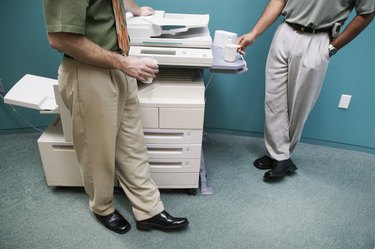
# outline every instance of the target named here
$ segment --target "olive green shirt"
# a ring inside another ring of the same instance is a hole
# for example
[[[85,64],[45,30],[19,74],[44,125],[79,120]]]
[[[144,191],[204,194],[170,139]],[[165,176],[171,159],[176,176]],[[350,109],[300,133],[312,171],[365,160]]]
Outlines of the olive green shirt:
[[[343,24],[354,8],[358,15],[371,13],[375,12],[375,0],[288,0],[282,14],[287,22],[298,24],[306,27],[310,27],[314,29],[319,29],[330,28],[337,22]]]
[[[113,9],[111,0],[42,0],[47,31],[48,33],[65,32],[85,35],[90,40],[100,46],[108,50],[114,51],[118,51],[117,37]]]

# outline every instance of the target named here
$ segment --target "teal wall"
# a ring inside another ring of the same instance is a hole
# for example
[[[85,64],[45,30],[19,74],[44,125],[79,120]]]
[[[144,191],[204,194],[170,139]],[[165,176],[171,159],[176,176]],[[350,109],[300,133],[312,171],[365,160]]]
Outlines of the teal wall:
[[[6,92],[23,76],[27,73],[47,77],[56,78],[60,55],[51,49],[49,47],[44,26],[44,19],[41,6],[41,1],[35,0],[30,1],[20,0],[1,0],[0,5],[0,74]],[[0,131],[15,130],[28,127],[10,107],[1,101],[0,104]],[[52,117],[49,115],[40,115],[38,111],[20,107],[16,107],[17,111],[26,119],[34,125],[38,127],[44,127],[49,123]]]
[[[364,32],[332,59],[320,97],[306,124],[303,134],[304,139],[318,144],[331,144],[335,146],[347,146],[357,149],[371,152],[375,151],[375,97],[375,66],[374,62],[375,54],[375,25],[373,22]],[[249,70],[246,74],[234,75],[215,74],[206,92],[206,106],[205,129],[237,134],[262,135],[264,122],[263,106],[264,98],[264,68],[269,45],[277,25],[276,23],[262,35],[252,47],[248,48],[246,58]],[[7,91],[20,78],[26,73],[55,78],[60,55],[56,52],[49,48],[43,23],[43,16],[40,1],[11,0],[13,1],[0,1],[0,25],[1,29],[0,64],[0,76]],[[246,33],[259,17],[268,1],[258,1],[238,0],[234,1],[204,0],[175,1],[155,0],[138,0],[139,5],[147,5],[170,12],[181,13],[210,14],[210,30],[213,36],[215,30],[221,29],[241,34]],[[13,112],[9,107],[0,103],[0,130],[13,130],[27,127]],[[16,108],[35,125],[43,127],[48,124],[50,117],[41,115],[36,111],[20,108]],[[342,110],[337,108],[341,94],[352,94],[352,100],[348,110]],[[209,77],[209,72],[205,71],[205,76]]]

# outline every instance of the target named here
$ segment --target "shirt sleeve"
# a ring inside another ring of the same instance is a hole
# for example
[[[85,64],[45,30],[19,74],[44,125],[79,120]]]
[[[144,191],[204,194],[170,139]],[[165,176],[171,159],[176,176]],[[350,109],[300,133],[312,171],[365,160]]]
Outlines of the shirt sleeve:
[[[43,8],[44,12],[47,31],[48,33],[61,32],[65,32],[81,34],[85,34],[86,14],[89,3],[90,0],[42,0]]]
[[[363,14],[367,14],[374,13],[375,11],[375,0],[356,0],[355,3],[355,9],[357,14],[359,15]]]

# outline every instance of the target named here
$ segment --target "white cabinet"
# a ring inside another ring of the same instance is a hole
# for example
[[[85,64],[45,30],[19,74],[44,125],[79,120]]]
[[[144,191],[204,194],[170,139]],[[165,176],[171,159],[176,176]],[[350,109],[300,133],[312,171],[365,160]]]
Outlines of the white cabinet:
[[[204,83],[199,71],[185,69],[173,70],[169,69],[160,73],[152,85],[143,85],[138,92],[139,100],[141,107],[145,141],[148,153],[152,176],[159,188],[181,188],[194,189],[199,187],[199,177],[202,147],[204,111]],[[51,124],[38,140],[38,145],[48,186],[83,186],[71,137],[71,118],[59,95],[55,81],[52,81],[61,119]]]
[[[142,119],[144,128],[145,140],[148,152],[152,176],[159,188],[184,188],[193,189],[199,187],[199,177],[202,147],[203,126],[204,116],[204,84],[199,70],[183,69],[167,69],[161,71],[158,76],[151,85],[144,85],[138,92],[139,100],[142,111]]]

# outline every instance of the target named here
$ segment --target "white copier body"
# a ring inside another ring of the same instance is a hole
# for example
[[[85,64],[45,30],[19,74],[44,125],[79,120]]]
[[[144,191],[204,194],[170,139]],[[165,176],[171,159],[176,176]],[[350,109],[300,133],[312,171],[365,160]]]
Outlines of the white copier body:
[[[130,56],[149,57],[156,59],[160,67],[160,72],[151,84],[140,84],[138,93],[140,105],[142,110],[142,120],[152,176],[159,188],[172,188],[195,189],[199,187],[199,176],[202,152],[202,143],[204,112],[204,92],[205,88],[202,75],[202,68],[210,67],[213,61],[211,45],[212,41],[208,29],[208,15],[166,14],[162,11],[157,11],[154,17],[135,17],[127,15],[128,28],[131,41]],[[48,186],[83,186],[77,159],[72,141],[71,116],[62,101],[58,89],[56,80],[27,74],[11,89],[5,97],[5,103],[37,109],[45,113],[58,113],[60,118],[50,124],[38,140],[38,145]]]

